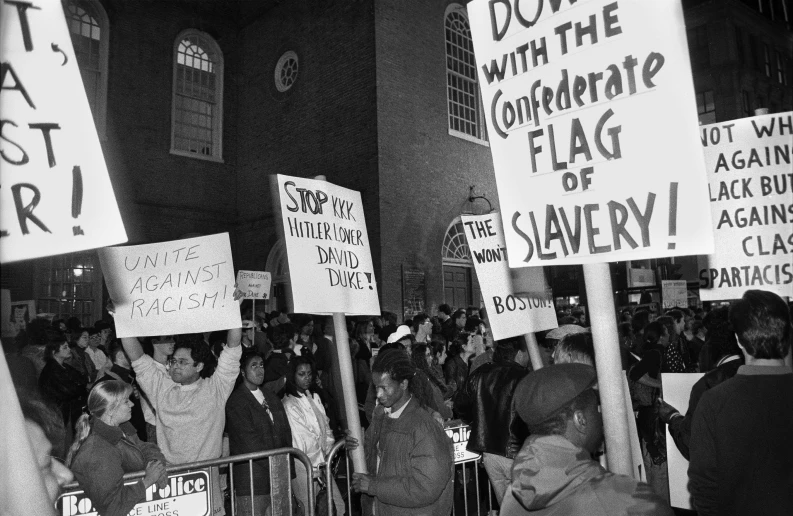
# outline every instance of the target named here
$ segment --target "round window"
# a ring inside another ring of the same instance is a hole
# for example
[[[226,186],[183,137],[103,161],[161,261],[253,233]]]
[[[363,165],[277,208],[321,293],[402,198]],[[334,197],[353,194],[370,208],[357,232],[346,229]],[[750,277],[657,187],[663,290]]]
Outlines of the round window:
[[[296,53],[292,51],[287,51],[280,58],[275,68],[275,73],[274,77],[276,89],[280,92],[285,92],[291,88],[297,79],[298,73],[298,57]]]

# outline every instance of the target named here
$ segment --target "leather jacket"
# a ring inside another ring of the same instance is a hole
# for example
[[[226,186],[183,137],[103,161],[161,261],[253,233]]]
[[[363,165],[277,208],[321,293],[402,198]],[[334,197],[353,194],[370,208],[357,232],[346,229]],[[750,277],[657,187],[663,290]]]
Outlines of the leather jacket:
[[[476,452],[484,452],[512,458],[517,454],[529,434],[528,427],[519,416],[512,401],[516,386],[528,373],[527,369],[513,361],[486,363],[473,372],[455,398],[454,407],[460,418],[471,426],[471,432],[466,449]]]

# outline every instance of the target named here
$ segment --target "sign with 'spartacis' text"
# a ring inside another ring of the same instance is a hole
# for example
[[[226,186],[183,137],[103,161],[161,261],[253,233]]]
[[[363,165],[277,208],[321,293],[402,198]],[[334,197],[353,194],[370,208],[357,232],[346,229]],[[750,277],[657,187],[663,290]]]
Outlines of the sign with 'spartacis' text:
[[[146,245],[106,248],[99,251],[101,266],[109,292],[115,306],[115,321],[118,337],[153,336],[203,332],[242,327],[238,303],[233,299],[235,278],[228,233]]]
[[[279,175],[277,181],[290,274],[295,312],[322,314],[342,312],[352,315],[380,315],[380,309],[362,203],[360,193],[324,181]]]
[[[708,253],[713,249],[704,165],[697,139],[698,122],[682,8],[678,1],[610,0],[475,0],[467,5],[470,21],[509,258],[509,267],[589,263]]]
[[[127,239],[94,124],[64,15],[62,3],[55,1],[13,2],[0,2],[0,17],[2,40],[0,47],[0,114],[0,258],[1,263],[89,249],[126,242]]]
[[[243,294],[243,299],[264,300],[269,299],[269,294],[271,283],[271,276],[269,272],[259,271],[248,271],[240,270],[237,274],[237,287]]]
[[[793,297],[793,112],[777,114],[757,116],[708,125],[701,128],[701,139],[707,165],[713,226],[716,238],[715,253],[698,257],[701,300],[739,299],[747,289],[759,289],[771,291],[783,296]]]
[[[473,216],[462,215],[461,219],[473,260],[494,339],[498,340],[557,327],[557,319],[552,297],[545,287],[544,271],[540,268],[532,268],[519,272],[536,276],[533,282],[537,285],[536,292],[518,294],[514,290],[507,261],[507,253],[501,221],[498,212],[485,215]]]
[[[211,504],[210,474],[205,470],[200,470],[187,473],[176,473],[169,475],[167,486],[161,489],[154,485],[150,486],[146,491],[145,500],[135,505],[127,516],[178,516],[182,515],[199,516],[209,516]],[[62,494],[58,500],[56,507],[60,516],[97,516],[97,511],[92,502],[83,491],[79,490]],[[140,481],[140,478],[124,483],[130,485]]]

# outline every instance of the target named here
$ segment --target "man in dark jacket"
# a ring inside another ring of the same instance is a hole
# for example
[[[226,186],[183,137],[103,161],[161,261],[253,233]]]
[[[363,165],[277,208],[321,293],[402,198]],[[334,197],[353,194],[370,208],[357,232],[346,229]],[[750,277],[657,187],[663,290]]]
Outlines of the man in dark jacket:
[[[528,353],[517,339],[497,341],[493,362],[483,365],[470,375],[462,389],[455,398],[454,407],[460,418],[472,427],[467,447],[469,451],[483,453],[483,463],[500,505],[510,481],[513,459],[528,434],[527,426],[518,415],[512,402],[515,389],[519,382],[527,373]]]

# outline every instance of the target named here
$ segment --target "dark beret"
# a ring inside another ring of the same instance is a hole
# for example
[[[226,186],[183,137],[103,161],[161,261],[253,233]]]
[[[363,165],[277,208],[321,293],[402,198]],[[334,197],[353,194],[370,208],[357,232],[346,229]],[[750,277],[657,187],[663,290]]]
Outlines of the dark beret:
[[[577,396],[597,384],[596,370],[591,366],[577,363],[567,363],[547,366],[528,374],[517,386],[514,396],[516,410],[520,416],[529,427],[546,421],[562,408],[572,402]]]

